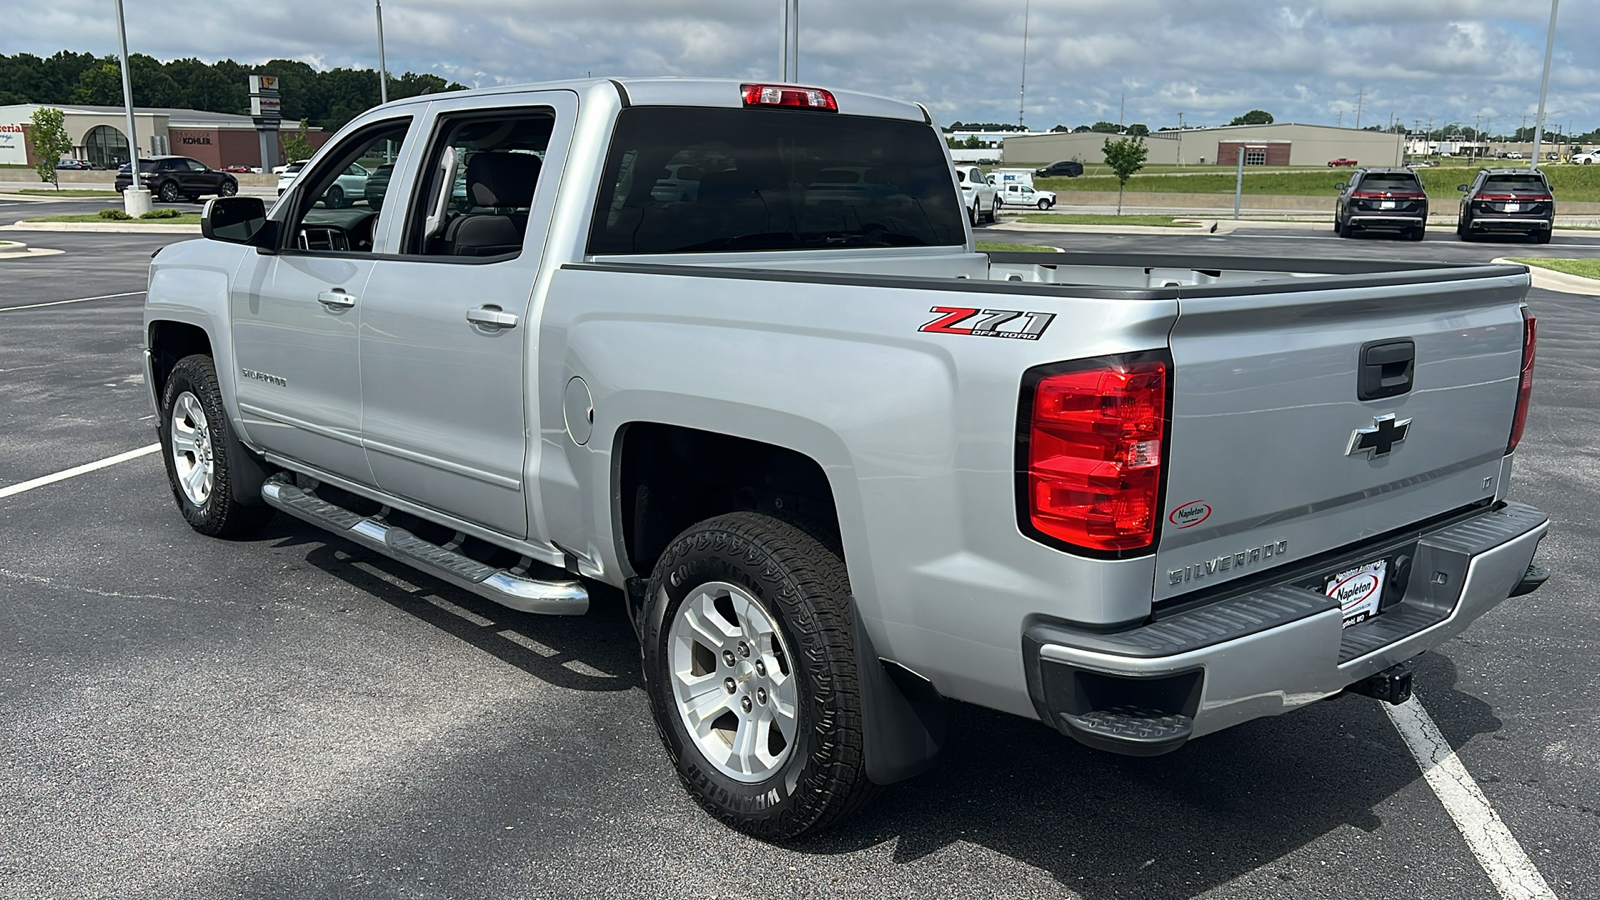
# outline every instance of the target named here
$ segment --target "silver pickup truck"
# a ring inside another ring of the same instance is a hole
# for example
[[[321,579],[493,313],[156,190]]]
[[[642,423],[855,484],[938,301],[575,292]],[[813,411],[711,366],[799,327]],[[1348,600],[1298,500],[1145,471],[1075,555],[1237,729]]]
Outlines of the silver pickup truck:
[[[1351,691],[1403,702],[1411,687],[1407,662],[1546,577],[1532,562],[1548,517],[1506,497],[1531,388],[1535,333],[1523,267],[1127,255],[979,254],[942,136],[922,106],[853,93],[732,80],[591,80],[416,97],[363,113],[324,147],[271,209],[247,196],[211,201],[200,240],[167,246],[153,259],[145,317],[147,371],[173,494],[188,523],[209,536],[248,533],[279,510],[507,606],[535,614],[583,614],[595,584],[617,587],[638,634],[654,722],[687,790],[714,816],[764,839],[788,839],[838,821],[886,785],[928,768],[945,736],[941,709],[953,699],[1038,719],[1082,743],[1113,752],[1154,756],[1219,729]],[[391,175],[359,196],[328,197],[352,164]]]

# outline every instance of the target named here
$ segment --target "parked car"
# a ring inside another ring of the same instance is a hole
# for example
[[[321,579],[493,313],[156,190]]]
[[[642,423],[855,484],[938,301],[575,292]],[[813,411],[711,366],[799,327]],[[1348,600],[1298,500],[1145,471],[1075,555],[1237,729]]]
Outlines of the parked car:
[[[1600,148],[1595,149],[1573,155],[1569,161],[1573,164],[1577,164],[1588,165],[1600,162]]]
[[[1409,168],[1414,169],[1438,167],[1438,162],[1430,159],[1417,159],[1410,161],[1405,165]]]
[[[93,167],[86,161],[75,159],[62,159],[56,164],[55,169],[60,170],[88,170]]]
[[[1328,167],[1354,167],[1359,165],[1357,160],[1340,157],[1327,162]]]
[[[946,698],[1029,718],[1098,750],[1152,757],[1230,727],[1351,692],[1402,704],[1410,695],[1412,660],[1548,577],[1533,561],[1549,517],[1510,496],[1513,462],[1530,404],[1537,334],[1523,266],[1188,255],[977,252],[942,133],[920,105],[841,91],[725,80],[590,80],[401,99],[356,115],[285,195],[327,186],[380,142],[405,144],[387,213],[236,196],[207,204],[200,239],[167,244],[152,258],[141,333],[146,384],[175,511],[198,533],[218,537],[260,530],[277,510],[462,590],[531,614],[577,615],[604,601],[636,634],[649,722],[579,705],[560,730],[664,742],[662,766],[716,819],[767,840],[789,840],[841,821],[884,786],[929,769],[944,737]],[[1338,742],[1337,721],[1373,713],[1324,705],[1324,715],[1205,748],[1249,766],[1273,736]],[[246,545],[196,546],[146,518],[166,566],[221,581]],[[664,167],[717,150],[692,202],[660,202],[651,191]],[[827,185],[869,184],[854,209],[813,202],[794,176],[839,172]],[[1064,760],[1019,760],[1041,746],[1031,738],[996,745],[988,765],[1054,773]],[[442,202],[451,154],[465,148],[473,208],[457,214]],[[457,802],[462,816],[516,815],[491,786]],[[1478,641],[1527,643],[1484,628]],[[1447,690],[1443,664],[1420,670]],[[296,560],[321,550],[278,545]],[[1181,781],[1193,758],[1164,771]]]
[[[235,164],[234,165],[224,166],[221,171],[237,174],[249,173],[254,171],[251,167],[243,165]]]
[[[1033,174],[1038,177],[1078,177],[1083,174],[1084,168],[1082,162],[1067,160],[1054,162],[1044,167],[1034,170]]]
[[[1032,185],[1014,182],[1001,185],[996,204],[1020,207],[1035,207],[1041,210],[1047,210],[1056,204],[1056,193],[1049,191],[1036,189]]]
[[[368,178],[364,190],[364,194],[368,207],[375,210],[380,209],[384,200],[392,174],[393,164],[383,164],[374,168]]]
[[[335,180],[334,184],[324,189],[318,201],[330,208],[343,208],[367,199],[367,184],[372,172],[358,163],[352,162]],[[277,192],[280,197],[295,180],[308,161],[300,160],[288,165],[279,176]]]
[[[1396,231],[1411,240],[1418,241],[1424,239],[1428,210],[1428,199],[1418,175],[1409,168],[1370,168],[1355,170],[1348,181],[1335,185],[1341,192],[1337,202],[1334,229],[1342,237],[1351,237],[1358,231]]]
[[[1462,193],[1458,215],[1457,234],[1464,240],[1471,241],[1490,234],[1524,234],[1534,238],[1538,243],[1548,243],[1551,238],[1555,213],[1555,199],[1545,175],[1538,170],[1518,169],[1484,169],[1479,172],[1472,183],[1457,186]]]
[[[975,226],[984,221],[992,223],[996,221],[999,207],[998,190],[987,178],[980,167],[967,165],[958,165],[955,170],[962,194],[963,205],[967,210],[970,223]]]
[[[230,197],[238,193],[238,183],[230,174],[209,168],[195,159],[179,156],[155,156],[140,159],[140,181],[157,198],[164,202],[175,202],[181,199],[196,201],[206,195]],[[114,180],[114,187],[120,193],[132,184],[131,165],[125,164],[120,167]]]

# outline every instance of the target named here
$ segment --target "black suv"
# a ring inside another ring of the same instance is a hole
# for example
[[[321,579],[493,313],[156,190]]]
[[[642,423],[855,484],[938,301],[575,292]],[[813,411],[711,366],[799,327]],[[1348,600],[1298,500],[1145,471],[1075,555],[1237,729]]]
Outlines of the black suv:
[[[1428,212],[1428,199],[1420,179],[1414,171],[1404,168],[1365,168],[1354,171],[1348,182],[1342,182],[1335,186],[1341,191],[1336,207],[1334,229],[1342,237],[1351,237],[1359,230],[1391,230],[1417,242],[1424,238]]]
[[[155,156],[139,160],[141,180],[154,196],[165,202],[175,202],[181,198],[196,201],[203,195],[213,194],[224,197],[236,195],[239,188],[236,179],[230,174],[209,168],[195,159],[179,156]],[[115,189],[120,192],[128,188],[132,180],[130,164],[125,164],[118,169],[114,183]]]
[[[1074,161],[1057,161],[1034,171],[1034,176],[1045,177],[1078,177],[1083,174],[1084,168],[1080,162]]]
[[[1539,243],[1549,243],[1551,236],[1555,212],[1553,193],[1543,173],[1537,170],[1521,169],[1486,169],[1480,171],[1471,185],[1459,185],[1458,190],[1464,192],[1458,217],[1457,234],[1464,240],[1473,240],[1490,233],[1516,233],[1529,235]]]

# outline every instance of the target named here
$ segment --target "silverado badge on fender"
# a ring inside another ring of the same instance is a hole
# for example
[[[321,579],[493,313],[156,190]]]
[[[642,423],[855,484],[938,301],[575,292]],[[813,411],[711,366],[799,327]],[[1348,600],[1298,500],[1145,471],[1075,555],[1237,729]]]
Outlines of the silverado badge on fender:
[[[1028,340],[1038,340],[1056,315],[1052,313],[989,309],[946,307],[934,306],[929,311],[940,315],[920,328],[920,332],[967,335]],[[1015,321],[1026,317],[1026,322],[1019,327],[1009,327]]]

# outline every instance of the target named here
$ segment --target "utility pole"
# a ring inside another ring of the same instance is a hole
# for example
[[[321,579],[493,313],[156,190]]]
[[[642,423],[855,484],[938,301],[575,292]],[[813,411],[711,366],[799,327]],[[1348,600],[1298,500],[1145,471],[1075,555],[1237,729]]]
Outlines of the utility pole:
[[[1025,0],[1024,29],[1022,55],[1022,71],[1019,95],[1019,112],[1018,125],[1025,130],[1024,119],[1028,40],[1029,22],[1029,16],[1031,4],[1031,0]]]
[[[780,0],[780,24],[779,75],[780,81],[791,83],[798,82],[799,16],[798,0]]]
[[[1482,115],[1481,113],[1474,116],[1474,129],[1473,142],[1474,140],[1473,157],[1475,158],[1479,156],[1478,149],[1478,145],[1482,143],[1481,124]]]
[[[1121,102],[1119,108],[1119,118],[1118,125],[1119,133],[1123,133],[1125,129],[1123,126],[1125,114],[1125,100],[1126,96],[1124,92],[1121,96]]]
[[[1534,171],[1538,167],[1541,145],[1548,85],[1559,0],[1552,0],[1551,12],[1543,70],[1533,144],[1529,168]]]
[[[1358,99],[1356,115],[1355,128],[1359,131],[1360,125],[1361,115],[1364,97],[1364,85],[1358,90]]]
[[[1180,123],[1177,150],[1177,162],[1180,167],[1184,165],[1184,159],[1182,151],[1182,139],[1185,128],[1184,123],[1184,113],[1180,111],[1179,114]]]

